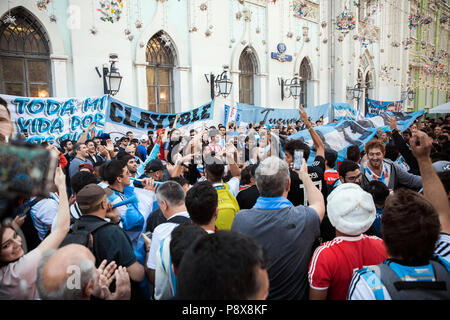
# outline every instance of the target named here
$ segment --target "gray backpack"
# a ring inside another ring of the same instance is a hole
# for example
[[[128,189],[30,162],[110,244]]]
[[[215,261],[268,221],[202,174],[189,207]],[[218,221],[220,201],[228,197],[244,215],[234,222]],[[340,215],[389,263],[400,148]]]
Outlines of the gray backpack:
[[[366,268],[375,273],[375,274],[382,284],[390,294],[392,300],[450,300],[450,275],[444,263],[439,260],[431,260],[432,268],[433,266],[436,281],[405,281],[399,278],[395,271],[389,266],[389,260],[388,260],[376,266],[371,266]],[[372,282],[368,284],[374,292],[380,289],[376,282]],[[375,294],[376,298],[380,296]]]

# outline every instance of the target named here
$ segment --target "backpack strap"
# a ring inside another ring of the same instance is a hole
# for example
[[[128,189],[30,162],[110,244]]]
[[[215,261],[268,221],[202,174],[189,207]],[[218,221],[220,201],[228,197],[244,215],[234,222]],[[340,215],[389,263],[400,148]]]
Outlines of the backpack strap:
[[[89,222],[89,223],[85,221],[80,217],[80,219],[76,220],[70,227],[73,233],[80,229],[85,229],[88,233],[89,231],[89,242],[88,247],[93,253],[94,249],[94,242],[93,233],[95,232],[106,225],[111,224],[105,220],[101,221]]]
[[[432,260],[432,264],[434,260],[435,261],[441,264],[446,270],[449,275],[450,273],[450,262],[443,258],[439,255],[438,254],[434,254]]]
[[[164,223],[169,223],[183,224],[187,224],[191,223],[191,219],[183,216],[176,216],[174,217],[169,219]]]

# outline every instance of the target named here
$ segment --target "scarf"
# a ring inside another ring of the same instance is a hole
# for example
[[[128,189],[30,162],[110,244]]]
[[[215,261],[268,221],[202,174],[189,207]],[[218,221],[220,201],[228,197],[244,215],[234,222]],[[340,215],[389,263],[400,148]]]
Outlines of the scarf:
[[[259,196],[253,208],[258,209],[263,209],[267,210],[276,209],[283,209],[287,207],[293,206],[293,204],[287,199],[281,196],[279,197],[263,197]]]

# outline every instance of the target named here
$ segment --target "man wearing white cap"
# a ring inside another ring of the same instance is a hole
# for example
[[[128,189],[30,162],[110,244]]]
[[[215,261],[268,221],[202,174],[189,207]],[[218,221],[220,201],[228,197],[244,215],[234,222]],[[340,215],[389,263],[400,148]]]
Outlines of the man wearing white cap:
[[[360,268],[365,265],[378,264],[387,258],[387,253],[382,240],[377,237],[364,235],[376,218],[376,209],[371,195],[363,190],[359,185],[352,183],[345,183],[335,188],[327,199],[327,212],[331,223],[336,229],[336,238],[323,244],[316,249],[310,262],[308,276],[310,288],[309,296],[310,300],[345,300],[354,270]]]

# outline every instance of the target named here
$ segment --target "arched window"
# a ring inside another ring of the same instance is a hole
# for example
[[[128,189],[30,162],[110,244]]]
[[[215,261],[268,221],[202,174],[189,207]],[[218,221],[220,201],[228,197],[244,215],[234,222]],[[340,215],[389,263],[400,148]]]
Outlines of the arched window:
[[[42,97],[47,97],[51,95],[51,76],[49,38],[40,23],[32,14],[22,7],[10,10],[10,14],[16,18],[16,24],[0,24],[0,92],[5,94],[21,96]]]
[[[150,111],[162,113],[170,113],[174,112],[173,85],[173,72],[175,57],[171,45],[171,40],[162,30],[153,36],[149,41],[146,48],[146,56],[147,66],[146,70],[148,99],[148,110]]]
[[[239,81],[239,101],[246,104],[253,105],[254,103],[254,77],[257,72],[257,60],[253,50],[251,47],[246,47],[241,54],[239,61],[239,68],[240,72]]]
[[[300,99],[300,104],[304,107],[308,107],[307,99],[308,97],[308,81],[311,80],[311,69],[308,61],[305,57],[301,62],[299,75],[301,79],[300,82],[301,86]]]

